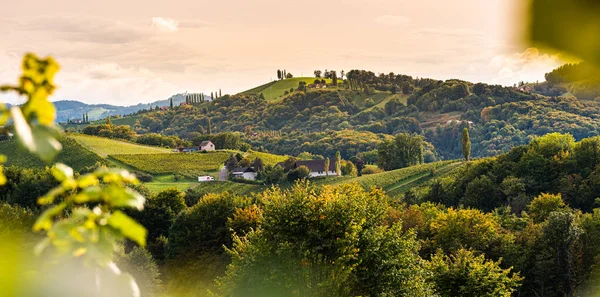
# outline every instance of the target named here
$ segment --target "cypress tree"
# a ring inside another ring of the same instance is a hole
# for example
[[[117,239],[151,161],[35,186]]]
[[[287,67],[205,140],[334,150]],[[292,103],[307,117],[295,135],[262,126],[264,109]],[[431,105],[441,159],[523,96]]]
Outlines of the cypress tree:
[[[213,92],[211,92],[211,96],[210,96],[213,101],[214,99],[214,97]]]
[[[281,80],[282,78],[282,74],[281,70],[278,69],[277,72],[277,76],[278,80]]]
[[[207,128],[206,130],[208,135],[211,135],[212,133],[211,122],[210,118],[207,118]]]
[[[171,96],[170,101],[170,109],[172,110],[174,108],[173,103],[173,99]]]
[[[336,168],[336,174],[337,176],[341,176],[341,155],[339,151],[337,151],[336,154],[335,166]]]
[[[86,121],[85,114],[82,114],[82,120],[85,124],[85,122]]]
[[[87,122],[89,122],[89,117],[87,111],[85,115],[86,121]]]
[[[219,97],[222,97],[221,89],[219,89]]]
[[[462,135],[462,149],[465,160],[468,161],[470,160],[471,148],[471,143],[469,134],[468,129],[466,126],[463,130]]]
[[[324,169],[326,173],[327,176],[329,176],[329,172],[330,160],[328,156],[325,160]]]

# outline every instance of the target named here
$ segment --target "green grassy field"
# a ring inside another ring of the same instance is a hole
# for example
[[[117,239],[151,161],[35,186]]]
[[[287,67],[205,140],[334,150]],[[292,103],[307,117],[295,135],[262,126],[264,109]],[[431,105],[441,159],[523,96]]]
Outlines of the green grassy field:
[[[171,150],[155,147],[140,145],[112,139],[79,134],[72,134],[67,137],[74,139],[84,147],[104,158],[105,158],[109,155],[124,154],[151,154],[164,153],[162,154],[172,153]]]
[[[285,91],[289,91],[291,88],[297,89],[300,81],[304,81],[308,84],[312,84],[316,78],[312,77],[298,77],[294,78],[271,82],[249,90],[240,93],[243,94],[258,94],[262,93],[267,101],[271,101],[275,100],[284,95]],[[332,79],[325,79],[328,84],[332,83]]]
[[[68,138],[63,138],[61,141],[63,148],[54,161],[55,162],[60,162],[72,167],[74,170],[79,171],[85,167],[92,166],[98,162],[104,164],[105,162],[102,158],[80,145],[79,143],[72,139]],[[7,156],[7,161],[6,165],[16,165],[28,168],[43,168],[51,165],[43,162],[38,157],[31,154],[26,151],[21,149],[15,141],[2,141],[0,144],[0,154]]]
[[[183,179],[175,180],[174,175],[170,174],[162,175],[155,176],[151,182],[147,182],[142,185],[152,192],[157,193],[170,188],[175,188],[181,191],[185,191],[188,189],[197,187],[199,184],[195,178],[187,178]]]

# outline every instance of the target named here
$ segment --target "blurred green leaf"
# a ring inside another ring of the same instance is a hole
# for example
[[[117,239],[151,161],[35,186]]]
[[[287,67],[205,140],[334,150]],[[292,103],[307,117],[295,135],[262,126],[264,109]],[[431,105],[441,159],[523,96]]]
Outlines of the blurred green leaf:
[[[34,232],[35,231],[48,230],[52,227],[54,220],[55,217],[59,214],[66,208],[66,204],[63,203],[52,207],[44,211],[36,221],[33,227]]]
[[[588,0],[576,1],[554,0],[533,0],[530,9],[530,14],[529,37],[532,42],[543,45],[578,56],[582,59],[600,65],[600,17],[600,2]]]
[[[132,240],[138,244],[143,247],[146,245],[146,229],[134,220],[120,211],[115,211],[108,220],[108,225],[120,231],[122,235]]]
[[[128,188],[112,187],[106,188],[108,200],[106,198],[106,203],[113,207],[133,207],[142,211],[145,200],[145,198],[136,191],[132,189]]]
[[[57,163],[51,170],[51,171],[53,175],[57,180],[62,182],[63,181],[69,179],[73,179],[73,169],[61,163]]]
[[[56,126],[47,126],[35,125],[31,126],[28,124],[19,107],[11,107],[11,115],[14,123],[16,135],[21,145],[29,151],[39,156],[43,160],[47,162],[51,161],[62,148],[62,144],[55,138],[59,135],[60,131]]]

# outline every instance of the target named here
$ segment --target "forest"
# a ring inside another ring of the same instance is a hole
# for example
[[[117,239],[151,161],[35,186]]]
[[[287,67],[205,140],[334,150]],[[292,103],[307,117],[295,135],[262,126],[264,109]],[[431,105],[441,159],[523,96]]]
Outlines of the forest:
[[[430,161],[461,158],[460,148],[454,140],[465,127],[469,127],[473,141],[472,157],[495,156],[517,146],[527,144],[535,137],[551,132],[570,133],[578,140],[598,135],[600,107],[597,103],[568,95],[564,96],[554,95],[547,86],[568,80],[557,77],[582,77],[563,73],[574,66],[565,65],[547,74],[549,81],[538,85],[528,92],[521,87],[507,87],[455,80],[441,81],[391,73],[375,75],[372,71],[351,70],[339,84],[325,89],[296,90],[276,100],[266,100],[257,93],[245,93],[234,95],[225,95],[214,101],[177,106],[171,109],[149,112],[135,116],[135,123],[128,128],[119,126],[112,130],[96,126],[83,128],[82,133],[112,137],[134,139],[130,132],[142,135],[166,135],[175,138],[171,141],[140,140],[165,146],[207,139],[224,132],[236,132],[254,149],[272,153],[296,155],[304,151],[321,155],[332,155],[339,150],[346,159],[361,154],[375,153],[377,144],[399,133],[420,134],[431,146],[427,154]]]

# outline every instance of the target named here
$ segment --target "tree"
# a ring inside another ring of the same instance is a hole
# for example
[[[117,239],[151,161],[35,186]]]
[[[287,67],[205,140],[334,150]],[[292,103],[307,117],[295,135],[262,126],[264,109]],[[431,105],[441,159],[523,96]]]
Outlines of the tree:
[[[222,97],[221,89],[219,89],[219,98]]]
[[[330,160],[328,156],[325,160],[324,165],[324,170],[327,176],[329,176],[329,174]]]
[[[316,70],[315,69],[314,74],[316,78],[321,78],[322,71],[320,70]]]
[[[254,160],[253,165],[253,167],[255,171],[259,172],[264,170],[264,164],[263,160],[259,157],[258,157]]]
[[[287,175],[288,181],[293,181],[301,179],[307,178],[310,176],[310,172],[311,172],[309,168],[305,166],[300,166],[288,172]]]
[[[423,140],[421,136],[412,136],[406,133],[400,133],[392,140],[387,140],[380,143],[377,150],[379,167],[385,170],[392,170],[423,163]]]
[[[356,176],[358,175],[358,171],[356,167],[353,162],[347,161],[342,161],[341,172],[342,175],[345,176]]]
[[[170,101],[170,108],[172,111],[174,107],[173,104],[173,99],[171,96]]]
[[[528,206],[528,212],[531,216],[534,221],[538,223],[544,222],[549,216],[552,212],[560,210],[566,206],[562,199],[561,194],[554,195],[552,194],[542,193],[534,199]]]
[[[341,165],[342,167],[341,161],[342,163],[341,155],[339,151],[337,151],[335,157],[335,162],[336,174],[337,176],[341,176]]]
[[[286,76],[287,79],[290,79],[294,77],[291,73],[287,73]]]
[[[211,122],[210,118],[207,118],[206,121],[206,131],[208,135],[212,135],[212,131]]]
[[[388,207],[380,190],[366,191],[358,185],[345,185],[330,189],[312,189],[305,183],[300,183],[289,190],[271,189],[264,193],[263,218],[261,228],[247,233],[246,237],[234,236],[234,245],[229,251],[232,261],[223,277],[218,280],[222,296],[313,296],[317,297],[334,296],[431,296],[432,294],[424,280],[425,272],[420,264],[422,260],[418,253],[418,242],[413,233],[402,232],[400,223],[389,227],[383,223]]]
[[[230,154],[229,158],[228,159],[225,163],[225,165],[228,171],[231,171],[238,167],[239,167],[238,160],[234,154]]]
[[[107,116],[105,121],[106,123],[106,125],[110,126],[112,125],[110,117],[111,116]]]
[[[462,135],[462,149],[463,155],[465,160],[468,161],[470,160],[471,148],[471,143],[468,129],[466,126],[463,130]]]
[[[435,285],[436,290],[440,297],[458,297],[462,296],[471,297],[494,297],[499,296],[506,297],[510,297],[520,285],[519,283],[522,279],[518,273],[511,273],[511,268],[505,269],[501,268],[500,263],[485,259],[484,255],[477,256],[474,252],[465,249],[461,249],[449,256],[445,255],[440,251],[435,254],[430,261],[425,264],[427,270],[431,272],[430,279]]]
[[[330,71],[332,72],[332,82],[333,86],[337,86],[337,75],[336,71],[332,71],[334,70]]]
[[[362,158],[355,156],[351,158],[350,159],[350,160],[355,166],[356,167],[358,176],[360,176],[362,175],[362,171],[365,167],[366,163]]]
[[[298,91],[302,91],[305,92],[306,90],[306,82],[304,81],[300,81],[298,87]]]
[[[282,71],[278,69],[277,72],[277,76],[278,80],[281,80],[283,76],[282,73]]]

